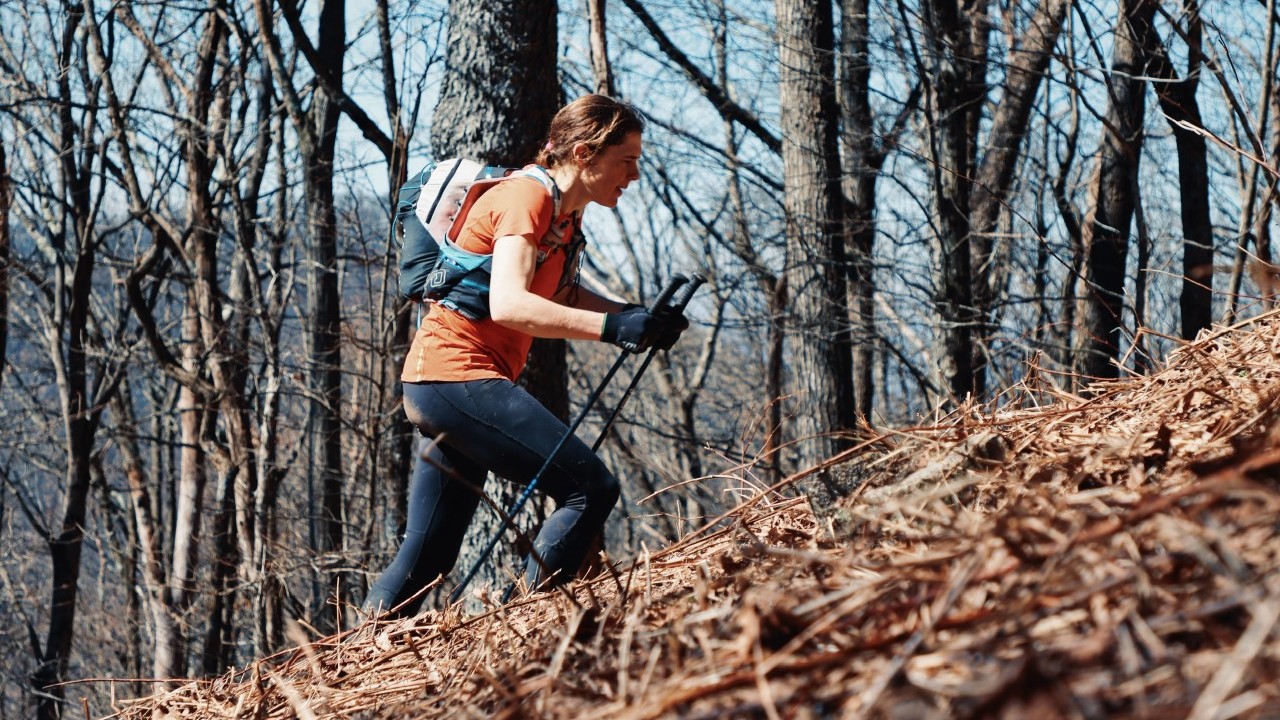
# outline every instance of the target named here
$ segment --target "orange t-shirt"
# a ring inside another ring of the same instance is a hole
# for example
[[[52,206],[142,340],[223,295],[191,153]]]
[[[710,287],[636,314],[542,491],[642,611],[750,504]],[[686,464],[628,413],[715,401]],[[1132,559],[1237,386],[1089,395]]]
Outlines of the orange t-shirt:
[[[430,303],[416,334],[405,362],[401,378],[403,382],[450,381],[502,378],[514,381],[523,369],[533,337],[528,334],[501,326],[490,319],[475,321],[436,303]],[[564,246],[554,247],[541,243],[551,226],[554,201],[544,186],[533,178],[515,178],[499,184],[484,193],[470,208],[456,242],[463,249],[473,253],[492,254],[497,237],[521,236],[548,256],[536,268],[529,291],[548,299],[556,293],[565,270],[566,249],[572,242],[572,215],[557,220],[569,225],[562,239]]]

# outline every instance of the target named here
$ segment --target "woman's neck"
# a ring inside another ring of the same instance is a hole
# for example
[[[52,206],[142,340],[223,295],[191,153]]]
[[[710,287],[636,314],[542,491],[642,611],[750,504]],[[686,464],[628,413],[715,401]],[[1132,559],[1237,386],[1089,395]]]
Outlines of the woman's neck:
[[[556,167],[548,169],[548,173],[559,189],[561,194],[560,213],[564,215],[582,211],[588,203],[587,190],[581,181],[576,169],[566,165],[561,165]]]

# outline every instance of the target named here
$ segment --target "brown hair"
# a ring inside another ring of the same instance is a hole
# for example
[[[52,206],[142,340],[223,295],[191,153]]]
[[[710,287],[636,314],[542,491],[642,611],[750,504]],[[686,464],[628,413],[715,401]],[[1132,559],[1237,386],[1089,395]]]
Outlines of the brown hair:
[[[621,143],[628,134],[643,131],[645,123],[638,110],[628,103],[601,94],[589,94],[576,99],[559,110],[553,118],[545,141],[536,158],[537,164],[550,168],[570,162],[572,158],[572,148],[579,143],[585,144],[589,150],[588,158],[593,157],[603,149]]]

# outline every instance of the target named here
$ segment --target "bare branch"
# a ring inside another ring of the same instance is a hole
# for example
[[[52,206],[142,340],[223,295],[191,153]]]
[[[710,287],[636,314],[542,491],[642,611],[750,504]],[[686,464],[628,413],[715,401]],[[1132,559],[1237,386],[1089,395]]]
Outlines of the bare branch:
[[[781,153],[782,148],[781,140],[765,127],[755,115],[732,100],[725,90],[699,69],[669,38],[638,0],[623,0],[624,4],[631,10],[646,28],[662,50],[689,78],[721,115],[742,125],[750,131],[775,153]]]

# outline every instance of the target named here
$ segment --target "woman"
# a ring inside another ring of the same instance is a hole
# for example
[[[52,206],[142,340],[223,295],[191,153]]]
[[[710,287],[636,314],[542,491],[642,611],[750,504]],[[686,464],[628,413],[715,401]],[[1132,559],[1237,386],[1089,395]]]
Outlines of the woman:
[[[612,208],[638,173],[644,122],[633,107],[601,95],[587,95],[562,108],[554,118],[535,168],[527,168],[529,177],[509,178],[481,196],[466,214],[456,242],[466,251],[492,255],[486,319],[474,320],[439,303],[432,303],[416,334],[402,373],[406,414],[424,436],[437,439],[426,458],[418,459],[410,487],[407,532],[396,558],[369,591],[363,609],[373,614],[394,610],[406,615],[415,613],[422,600],[420,590],[454,566],[488,471],[521,484],[528,483],[566,432],[568,427],[514,382],[523,369],[533,337],[607,341],[636,353],[654,344],[669,348],[687,324],[683,317],[657,316],[641,307],[613,302],[577,284],[577,256],[580,213],[590,202]],[[572,579],[619,496],[618,482],[586,444],[571,436],[538,481],[538,487],[553,498],[557,506],[537,536],[524,574],[529,588],[562,584]]]

